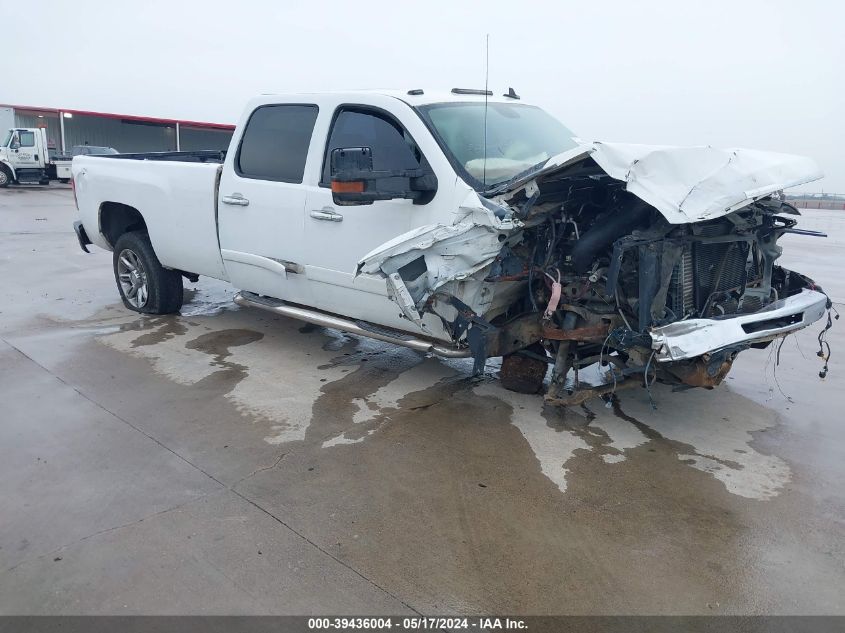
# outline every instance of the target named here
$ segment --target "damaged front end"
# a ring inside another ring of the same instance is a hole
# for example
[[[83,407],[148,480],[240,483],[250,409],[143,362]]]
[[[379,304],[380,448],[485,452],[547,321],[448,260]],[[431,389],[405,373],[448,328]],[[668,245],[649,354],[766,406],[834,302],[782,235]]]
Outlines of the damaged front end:
[[[489,357],[504,356],[500,374],[505,387],[534,394],[545,388],[547,401],[572,405],[631,384],[648,385],[656,379],[674,384],[710,388],[724,380],[738,352],[751,347],[759,348],[820,319],[831,303],[814,281],[775,264],[782,251],[776,241],[787,232],[810,233],[795,229],[797,210],[782,200],[779,191],[821,176],[813,162],[798,157],[745,150],[689,149],[595,143],[576,148],[481,194],[469,192],[452,225],[432,225],[401,236],[363,258],[358,272],[385,276],[390,297],[399,305],[403,315],[424,329],[422,314],[436,314],[454,343],[469,347],[479,373]],[[596,365],[603,382],[587,381],[582,371]],[[549,364],[553,367],[549,384],[544,384]]]

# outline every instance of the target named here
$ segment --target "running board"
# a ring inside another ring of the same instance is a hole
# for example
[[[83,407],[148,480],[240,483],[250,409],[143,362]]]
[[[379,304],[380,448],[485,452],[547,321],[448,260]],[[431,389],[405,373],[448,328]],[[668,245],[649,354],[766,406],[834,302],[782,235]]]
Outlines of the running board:
[[[465,358],[471,355],[470,350],[447,346],[437,342],[411,336],[404,333],[380,327],[364,322],[357,322],[339,316],[300,306],[243,291],[236,294],[233,301],[240,306],[257,308],[320,326],[335,329],[352,334],[402,346],[425,353],[430,353],[447,358]]]

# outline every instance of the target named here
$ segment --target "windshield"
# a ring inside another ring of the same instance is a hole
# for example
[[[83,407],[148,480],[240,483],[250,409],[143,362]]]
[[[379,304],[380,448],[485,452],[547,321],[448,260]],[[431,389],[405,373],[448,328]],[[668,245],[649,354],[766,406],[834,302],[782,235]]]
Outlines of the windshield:
[[[443,103],[417,107],[419,111],[435,132],[442,147],[452,163],[468,183],[478,190],[486,190],[491,186],[504,182],[560,153],[577,146],[572,132],[551,116],[539,108],[521,104],[487,103],[487,128],[486,161],[484,135],[485,103]]]

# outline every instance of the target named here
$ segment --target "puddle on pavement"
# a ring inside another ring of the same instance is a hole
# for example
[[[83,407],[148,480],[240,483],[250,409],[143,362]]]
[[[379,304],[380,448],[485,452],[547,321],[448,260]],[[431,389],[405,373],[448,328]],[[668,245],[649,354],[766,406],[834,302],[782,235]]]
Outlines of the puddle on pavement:
[[[548,416],[573,415],[571,411],[565,413],[544,411],[542,399],[506,391],[495,383],[474,389],[478,395],[492,396],[510,405],[512,409],[511,420],[522,432],[540,462],[543,471],[562,491],[566,490],[567,464],[578,448],[594,452],[610,467],[627,459],[627,452],[645,444],[670,446],[679,461],[713,476],[732,494],[762,500],[776,496],[792,478],[789,466],[781,458],[760,453],[751,446],[754,432],[762,432],[776,425],[774,413],[726,390],[673,393],[667,388],[656,386],[654,392],[660,403],[657,410],[652,409],[647,395],[627,391],[624,397],[615,396],[609,409],[598,399],[588,403],[589,421],[587,425],[571,424],[563,427],[549,423]],[[721,413],[713,415],[715,404]]]
[[[369,387],[355,390],[362,395],[351,398],[352,413],[350,422],[343,431],[321,442],[323,448],[339,445],[357,443],[363,441],[392,419],[393,414],[402,411],[413,411],[422,409],[432,405],[444,396],[444,390],[431,392],[431,388],[464,377],[459,367],[450,366],[434,358],[423,358],[418,356],[413,360],[406,362],[406,367],[395,373],[388,381],[382,380],[375,384],[369,379]],[[348,390],[341,397],[348,398]]]
[[[227,310],[236,310],[233,301],[235,290],[227,283],[204,279],[201,285],[185,289],[184,304],[180,312],[182,317],[212,316]]]
[[[141,317],[98,339],[114,349],[147,359],[157,371],[181,384],[194,385],[210,380],[241,413],[268,424],[267,444],[309,440],[328,450],[365,441],[393,420],[397,414],[424,408],[437,401],[438,395],[468,389],[476,396],[494,399],[509,407],[509,420],[521,433],[540,464],[541,472],[563,492],[567,491],[571,460],[580,453],[593,453],[609,470],[630,459],[631,451],[649,443],[671,447],[677,461],[714,477],[732,494],[752,499],[767,499],[777,495],[792,478],[788,465],[776,456],[762,454],[751,446],[754,434],[775,426],[775,414],[726,389],[672,393],[656,385],[657,410],[652,409],[646,394],[629,391],[614,397],[609,409],[602,400],[593,400],[583,407],[564,411],[544,409],[542,397],[505,391],[494,381],[469,381],[469,362],[427,358],[412,351],[273,316],[250,315],[256,329],[245,329],[236,310],[188,317]],[[318,435],[309,432],[319,409],[331,418]],[[332,403],[328,410],[316,405],[323,400]],[[495,362],[487,368],[495,372]]]
[[[139,336],[132,341],[133,348],[161,343],[170,339],[187,334],[188,330],[188,324],[184,322],[177,316],[163,316],[161,317],[143,317],[135,321],[119,326],[119,330],[125,332],[142,332]]]

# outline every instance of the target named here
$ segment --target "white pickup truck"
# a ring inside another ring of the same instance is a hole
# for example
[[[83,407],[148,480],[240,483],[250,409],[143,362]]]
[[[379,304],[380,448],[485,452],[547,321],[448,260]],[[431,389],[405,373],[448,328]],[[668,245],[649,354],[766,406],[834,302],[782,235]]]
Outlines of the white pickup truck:
[[[632,383],[668,382],[709,388],[724,379],[738,351],[761,346],[817,321],[831,305],[814,281],[776,265],[778,238],[794,229],[796,210],[782,200],[781,190],[822,177],[813,161],[801,157],[740,149],[688,148],[584,142],[540,108],[524,103],[511,89],[503,97],[481,90],[454,89],[450,92],[364,92],[262,96],[248,103],[227,151],[80,156],[73,160],[73,184],[81,220],[74,225],[83,249],[90,243],[113,251],[114,277],[126,308],[155,315],[179,311],[183,301],[182,279],[203,275],[227,281],[241,290],[234,301],[313,323],[449,357],[472,357],[479,372],[489,357],[504,357],[500,374],[505,387],[527,392],[545,391],[549,401],[569,405]],[[606,384],[590,385],[577,379],[578,369],[598,362],[605,367]]]

